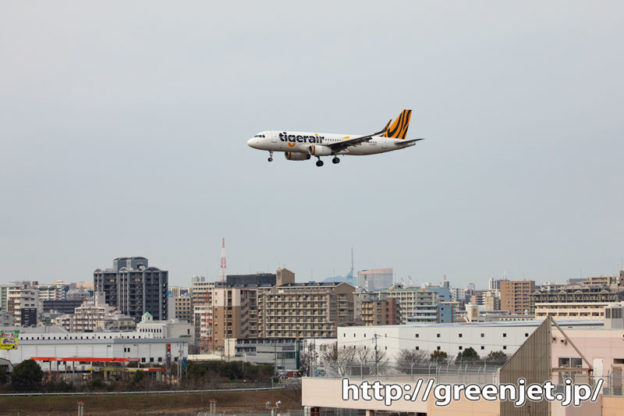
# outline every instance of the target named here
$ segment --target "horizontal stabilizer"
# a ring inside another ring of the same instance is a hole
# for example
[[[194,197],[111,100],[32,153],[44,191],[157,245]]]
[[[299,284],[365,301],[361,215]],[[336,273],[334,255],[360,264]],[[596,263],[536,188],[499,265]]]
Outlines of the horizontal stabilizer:
[[[398,146],[404,146],[408,144],[412,144],[418,141],[423,140],[425,139],[423,138],[419,138],[415,139],[407,140],[399,142],[395,142],[395,145]]]

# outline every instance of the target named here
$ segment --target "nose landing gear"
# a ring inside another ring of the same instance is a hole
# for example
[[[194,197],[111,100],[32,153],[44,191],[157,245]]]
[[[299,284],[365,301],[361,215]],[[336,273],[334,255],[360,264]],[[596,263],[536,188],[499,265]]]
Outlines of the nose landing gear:
[[[273,160],[273,151],[269,151],[269,155],[268,162],[272,162]]]

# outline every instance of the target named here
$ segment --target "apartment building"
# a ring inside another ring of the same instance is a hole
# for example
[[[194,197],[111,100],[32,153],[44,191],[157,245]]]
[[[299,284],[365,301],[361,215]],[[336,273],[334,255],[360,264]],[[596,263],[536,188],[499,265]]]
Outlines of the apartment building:
[[[395,325],[400,324],[401,320],[400,306],[396,299],[391,298],[380,300],[366,300],[361,303],[361,318],[363,325],[367,326],[384,325]]]
[[[69,286],[64,284],[48,284],[44,285],[40,285],[36,286],[36,291],[37,289],[39,299],[43,301],[48,300],[63,300],[66,298],[66,294],[69,289]]]
[[[424,288],[412,287],[405,287],[400,284],[395,284],[387,290],[378,291],[378,295],[380,299],[395,298],[400,305],[401,311],[401,323],[404,324],[415,321],[424,321],[417,318],[429,314],[436,315],[436,309],[438,304],[451,300],[451,292],[449,286],[429,286]]]
[[[41,311],[39,305],[38,293],[36,289],[29,285],[20,283],[9,287],[7,293],[7,312],[13,315],[14,319],[15,325],[25,327],[36,326],[38,317]]]
[[[136,324],[133,318],[122,314],[115,308],[105,303],[105,295],[101,292],[96,292],[92,301],[87,301],[79,307],[76,307],[73,314],[63,315],[56,318],[55,323],[70,332],[93,332],[97,330],[131,330],[135,328]]]
[[[195,304],[193,307],[193,327],[194,327],[196,347],[200,351],[213,350],[212,320],[212,304]]]
[[[94,286],[96,292],[104,292],[106,297],[106,303],[119,309],[121,313],[128,315],[138,321],[145,312],[150,312],[155,318],[165,321],[168,317],[167,299],[168,295],[168,272],[157,268],[148,266],[148,260],[143,257],[122,257],[113,259],[113,269],[98,269],[94,271]]]
[[[531,280],[525,280],[521,281],[500,281],[500,309],[508,311],[513,314],[534,314],[534,309],[531,303],[531,295],[535,289],[535,282]]]
[[[212,289],[212,324],[213,350],[223,350],[224,345],[226,338],[237,338],[241,339],[254,338],[258,337],[257,293],[257,288],[245,288],[226,287]]]
[[[174,296],[173,300],[175,304],[175,308],[174,315],[175,319],[182,321],[189,322],[189,323],[193,321],[193,308],[192,297],[188,295]]]
[[[500,293],[498,289],[491,289],[483,293],[483,304],[487,310],[493,311],[501,309]]]
[[[348,326],[354,324],[354,287],[346,283],[328,283],[311,282],[307,283],[286,283],[279,286],[258,288],[258,337],[267,338],[327,338],[336,337],[337,326]]]
[[[567,303],[571,309],[591,308],[595,307],[599,308],[603,307],[607,304],[617,302],[624,300],[624,289],[617,286],[602,286],[580,283],[582,284],[572,284],[558,290],[550,291],[536,291],[531,295],[530,299],[532,307],[536,309],[539,304],[541,313],[551,304],[559,309],[564,309]]]

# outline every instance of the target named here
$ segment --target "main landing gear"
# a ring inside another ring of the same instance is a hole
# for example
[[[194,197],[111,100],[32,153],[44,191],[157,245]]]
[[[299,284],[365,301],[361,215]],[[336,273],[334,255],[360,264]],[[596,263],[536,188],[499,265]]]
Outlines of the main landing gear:
[[[336,164],[340,163],[340,160],[336,155],[332,160],[333,163]]]
[[[270,153],[268,160],[268,162],[272,162],[273,160],[273,151],[269,151],[269,155]]]
[[[318,167],[322,167],[324,164],[324,163],[319,157],[316,163],[317,168]]]

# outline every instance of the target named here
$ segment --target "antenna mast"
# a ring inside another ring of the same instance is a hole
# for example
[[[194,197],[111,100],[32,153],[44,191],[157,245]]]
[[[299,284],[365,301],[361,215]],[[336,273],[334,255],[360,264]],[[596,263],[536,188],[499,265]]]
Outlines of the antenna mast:
[[[219,275],[221,283],[226,281],[226,271],[227,267],[225,249],[225,240],[226,239],[222,238],[222,246],[220,262],[220,266]]]

